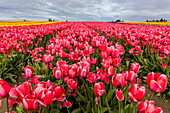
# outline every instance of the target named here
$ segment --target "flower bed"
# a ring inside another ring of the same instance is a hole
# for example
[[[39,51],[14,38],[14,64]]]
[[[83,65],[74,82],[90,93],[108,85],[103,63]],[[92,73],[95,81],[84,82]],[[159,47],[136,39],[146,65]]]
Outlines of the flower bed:
[[[1,67],[0,92],[0,98],[7,98],[8,103],[7,108],[7,112],[9,112],[8,106],[12,108],[11,112],[21,113],[34,112],[44,113],[48,111],[52,113],[63,113],[68,112],[72,113],[83,112],[90,113],[117,112],[121,113],[124,112],[135,113],[138,111],[139,113],[146,112],[160,113],[164,111],[155,105],[154,101],[152,101],[152,96],[156,93],[169,98],[170,87],[169,82],[169,72],[170,68],[169,64],[170,52],[170,33],[169,35],[170,28],[166,27],[130,25],[126,25],[113,23],[97,22],[65,22],[53,24],[33,26],[5,27],[0,28],[0,39]],[[18,86],[16,85],[12,87],[6,82],[16,82],[17,76],[22,76],[25,78],[25,82]],[[146,93],[147,89],[153,91],[152,95],[147,96]],[[142,87],[140,83],[144,84]]]

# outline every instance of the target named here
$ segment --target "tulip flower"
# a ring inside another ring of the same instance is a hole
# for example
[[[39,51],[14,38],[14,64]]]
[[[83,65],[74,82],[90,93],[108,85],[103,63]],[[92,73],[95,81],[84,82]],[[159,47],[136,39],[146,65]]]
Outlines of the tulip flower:
[[[126,80],[131,82],[132,81],[137,77],[137,73],[136,73],[133,71],[127,71],[124,73],[125,75]]]
[[[22,83],[21,85],[17,87],[15,86],[12,88],[11,89],[9,93],[10,96],[19,99],[17,100],[22,100],[26,95],[30,95],[31,93],[31,83],[27,81],[27,82]]]
[[[116,94],[117,99],[120,101],[124,100],[124,97],[122,91],[119,89],[117,89]]]
[[[114,70],[113,66],[109,66],[111,67],[106,68],[106,72],[108,75],[109,76],[113,76],[114,74]]]
[[[138,112],[141,113],[163,113],[163,110],[160,108],[156,106],[154,106],[155,102],[154,101],[150,101],[146,100],[145,102],[139,102],[138,105]]]
[[[26,110],[34,110],[38,108],[38,102],[35,96],[33,95],[28,95],[24,97],[22,101],[23,105]]]
[[[49,105],[52,105],[52,103],[54,99],[54,95],[52,91],[49,91],[45,89],[42,91],[38,93],[42,93],[38,95],[40,95],[40,96],[37,101],[43,106],[45,107]]]
[[[130,100],[136,103],[143,100],[144,96],[145,96],[146,88],[142,86],[141,87],[137,84],[134,84],[129,88],[128,92]]]
[[[85,79],[91,83],[95,83],[98,78],[97,75],[91,72],[87,75],[87,79]]]
[[[5,81],[2,79],[0,79],[0,98],[4,98],[8,96],[9,94],[9,92],[11,88],[9,84]]]
[[[67,84],[70,90],[72,90],[76,89],[77,85],[78,82],[73,80],[74,79],[68,79],[67,82]]]
[[[166,63],[163,63],[162,66],[164,68],[166,68]]]
[[[125,76],[124,74],[117,74],[112,77],[112,83],[114,87],[115,85],[116,89],[118,87],[122,88],[126,85]]]
[[[168,79],[166,75],[152,72],[147,75],[147,79],[146,79],[148,87],[154,92],[156,92],[156,93],[165,91],[168,81]]]
[[[52,69],[52,65],[51,62],[53,61],[54,57],[55,56],[47,55],[46,54],[44,55],[43,56],[41,60],[45,63],[47,63],[46,68],[45,66],[46,71],[48,69],[48,65],[50,69]]]
[[[55,78],[57,79],[61,79],[61,78],[63,75],[62,71],[59,67],[55,67],[54,69],[53,67],[53,73]]]
[[[73,105],[68,101],[66,100],[64,103],[64,105],[68,108],[69,108]]]
[[[57,102],[58,101],[64,101],[66,99],[65,96],[65,91],[64,87],[59,87],[61,86],[54,85],[53,88],[54,96]]]
[[[96,105],[98,103],[99,97],[100,95],[101,97],[104,93],[105,92],[104,85],[102,82],[98,82],[100,83],[95,83],[94,86],[94,92],[97,97],[96,100]]]
[[[37,84],[39,83],[38,79],[39,79],[43,76],[39,75],[36,75],[38,76],[35,76],[30,79],[32,83],[36,85]]]
[[[132,64],[130,70],[130,71],[134,71],[136,74],[140,69],[140,68],[139,64],[135,62],[135,63]]]
[[[20,106],[22,106],[21,103],[17,100],[13,98],[9,97],[8,100],[8,105],[12,108],[14,104],[15,103],[19,105]]]

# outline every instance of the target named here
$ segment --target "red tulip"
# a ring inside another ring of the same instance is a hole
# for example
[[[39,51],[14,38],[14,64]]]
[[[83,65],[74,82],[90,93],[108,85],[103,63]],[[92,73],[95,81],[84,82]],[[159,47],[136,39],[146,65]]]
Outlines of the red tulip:
[[[101,82],[97,83],[95,83],[94,86],[94,92],[96,96],[102,96],[105,91],[104,86],[105,85]]]
[[[61,78],[63,75],[62,71],[59,67],[55,67],[54,69],[53,67],[53,73],[55,78],[57,79],[61,79]]]
[[[126,80],[131,82],[132,81],[137,77],[137,73],[136,73],[133,71],[127,71],[124,73],[125,75]]]
[[[49,105],[52,105],[52,103],[54,99],[54,95],[52,91],[49,91],[45,89],[41,92],[38,93],[42,93],[39,95],[41,95],[38,99],[37,101],[43,106],[45,107]]]
[[[117,99],[120,101],[124,100],[124,98],[123,94],[121,90],[117,89],[116,94]]]
[[[135,63],[132,64],[130,70],[130,71],[134,71],[136,74],[140,69],[140,68],[139,64],[135,62]]]
[[[44,54],[41,60],[45,63],[48,63],[53,61],[54,57],[55,56],[48,55],[45,54],[45,56]]]
[[[31,78],[31,77],[34,73],[34,71],[32,67],[30,66],[26,66],[25,68],[23,67],[25,73],[23,73],[24,78],[26,79],[27,78]]]
[[[125,77],[125,75],[123,74],[117,74],[112,77],[112,82],[113,86],[117,87],[115,88],[119,87],[123,88],[126,84]]]
[[[154,101],[150,101],[146,100],[145,102],[139,102],[138,105],[138,112],[141,113],[163,113],[163,110],[160,108],[156,106],[154,106],[155,102]]]
[[[109,66],[111,67],[106,68],[106,72],[108,75],[109,76],[113,76],[114,74],[114,70],[113,66]]]
[[[147,77],[147,81],[146,79],[148,87],[154,92],[156,92],[156,93],[165,91],[168,81],[168,79],[166,75],[152,72],[148,74]]]
[[[68,79],[67,82],[67,84],[70,90],[72,90],[76,89],[77,85],[78,82],[73,80],[74,79]]]
[[[43,76],[39,75],[36,75],[38,76],[35,76],[30,79],[32,83],[36,85],[37,84],[39,83],[38,79],[39,79]]]
[[[38,102],[35,96],[33,95],[28,95],[24,97],[22,101],[23,105],[26,110],[34,110],[38,108]]]
[[[162,66],[164,68],[166,68],[166,63],[163,63]]]
[[[91,60],[92,64],[96,64],[97,60],[97,58],[92,58]]]
[[[11,88],[9,84],[5,81],[2,79],[0,79],[0,98],[4,98],[8,96],[9,94],[9,92]]]
[[[8,105],[12,108],[14,104],[14,103],[19,104],[17,105],[22,106],[20,102],[13,98],[9,97],[8,101]]]
[[[133,84],[129,89],[128,92],[130,100],[132,100],[132,101],[137,103],[138,102],[142,100],[143,100],[144,96],[145,96],[146,88],[142,86],[141,87],[137,84]]]
[[[64,103],[64,105],[68,108],[69,108],[73,105],[68,101],[66,100]]]
[[[13,97],[17,98],[18,100],[22,100],[26,95],[30,95],[31,93],[31,83],[27,81],[28,82],[25,82],[19,86],[18,87],[14,86],[13,89],[12,87],[9,93],[10,96]]]
[[[56,101],[63,101],[67,98],[63,97],[65,96],[65,91],[64,87],[59,87],[61,86],[54,85],[53,88],[53,90]]]
[[[87,79],[85,79],[91,83],[95,83],[98,78],[97,75],[91,72],[87,75]]]

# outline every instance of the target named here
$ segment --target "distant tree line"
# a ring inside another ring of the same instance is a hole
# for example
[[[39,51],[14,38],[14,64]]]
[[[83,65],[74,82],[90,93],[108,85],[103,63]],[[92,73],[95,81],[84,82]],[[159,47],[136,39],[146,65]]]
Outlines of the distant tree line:
[[[167,20],[162,18],[159,20],[146,20],[146,22],[167,22]]]
[[[114,22],[124,22],[124,20],[121,20],[119,19],[115,21],[111,21]]]

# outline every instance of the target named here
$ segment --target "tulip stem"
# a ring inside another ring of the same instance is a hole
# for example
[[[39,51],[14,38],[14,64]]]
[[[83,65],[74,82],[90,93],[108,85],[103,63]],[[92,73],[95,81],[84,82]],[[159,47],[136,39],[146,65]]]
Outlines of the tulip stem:
[[[82,109],[83,113],[85,112],[83,108],[75,96],[74,96],[79,105],[80,108]]]
[[[6,102],[7,112],[9,112],[8,100],[8,95],[6,98]]]
[[[101,104],[102,98],[100,96],[99,103],[100,101],[100,105],[101,113],[102,113],[102,108]]]
[[[154,94],[154,91],[150,97],[149,102],[151,100]]]
[[[119,113],[121,113],[120,108],[120,100],[119,103]]]

